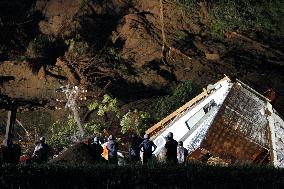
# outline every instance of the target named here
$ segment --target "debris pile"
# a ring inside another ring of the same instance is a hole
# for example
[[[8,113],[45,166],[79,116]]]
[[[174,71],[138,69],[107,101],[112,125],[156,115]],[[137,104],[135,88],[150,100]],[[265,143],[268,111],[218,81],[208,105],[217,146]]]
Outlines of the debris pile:
[[[87,144],[81,143],[76,143],[64,151],[56,157],[54,159],[50,160],[50,163],[60,163],[77,164],[91,164],[96,162],[93,157],[90,149]]]

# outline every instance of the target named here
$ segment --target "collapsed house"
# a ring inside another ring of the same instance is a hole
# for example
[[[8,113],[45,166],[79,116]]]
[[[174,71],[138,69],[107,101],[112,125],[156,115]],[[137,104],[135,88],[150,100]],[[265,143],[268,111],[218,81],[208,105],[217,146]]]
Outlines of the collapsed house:
[[[170,131],[174,134],[174,139],[178,141],[183,141],[184,145],[189,151],[189,158],[194,160],[211,163],[212,162],[224,164],[241,163],[268,164],[272,164],[277,167],[284,167],[284,122],[280,115],[275,111],[270,103],[270,100],[260,94],[245,84],[238,80],[233,83],[227,76],[213,85],[210,85],[199,95],[146,131],[157,146],[157,150],[153,153],[157,155],[166,142],[166,137]]]

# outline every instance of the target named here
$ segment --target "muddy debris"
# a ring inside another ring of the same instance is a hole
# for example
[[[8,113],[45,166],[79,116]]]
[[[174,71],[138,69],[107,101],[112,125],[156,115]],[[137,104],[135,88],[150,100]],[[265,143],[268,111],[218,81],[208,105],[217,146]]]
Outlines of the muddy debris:
[[[48,162],[50,163],[59,163],[76,164],[92,164],[97,162],[93,157],[90,149],[87,144],[81,143],[77,143],[75,144],[74,144],[70,147],[67,149],[63,150],[63,152],[53,159]]]

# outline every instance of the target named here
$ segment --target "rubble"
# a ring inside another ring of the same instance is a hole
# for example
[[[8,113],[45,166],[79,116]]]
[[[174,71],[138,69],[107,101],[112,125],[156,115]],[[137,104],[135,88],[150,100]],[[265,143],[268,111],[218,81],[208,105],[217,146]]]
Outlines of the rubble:
[[[91,152],[89,148],[86,144],[82,143],[76,143],[64,151],[56,157],[49,161],[49,163],[60,163],[77,164],[91,164],[96,163],[96,162],[92,156]]]

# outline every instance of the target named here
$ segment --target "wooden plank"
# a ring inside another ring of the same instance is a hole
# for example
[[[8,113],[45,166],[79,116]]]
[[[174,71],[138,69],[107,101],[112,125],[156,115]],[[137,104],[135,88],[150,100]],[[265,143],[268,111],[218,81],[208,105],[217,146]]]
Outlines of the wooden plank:
[[[200,100],[206,96],[207,96],[207,92],[203,92],[197,96],[190,101],[185,104],[181,107],[172,113],[156,124],[150,128],[146,131],[147,134],[151,134],[154,131],[163,125],[170,121],[182,112],[192,105]]]
[[[270,157],[272,158],[270,158],[272,162],[271,163],[275,166],[277,166],[277,162],[278,162],[277,158],[276,149],[276,140],[275,136],[274,119],[273,120],[272,115],[268,115],[267,120],[268,118],[268,126],[269,134],[270,132],[268,139],[269,137],[270,151]],[[272,106],[268,101],[267,103],[267,107],[268,111],[273,112],[273,110]]]

